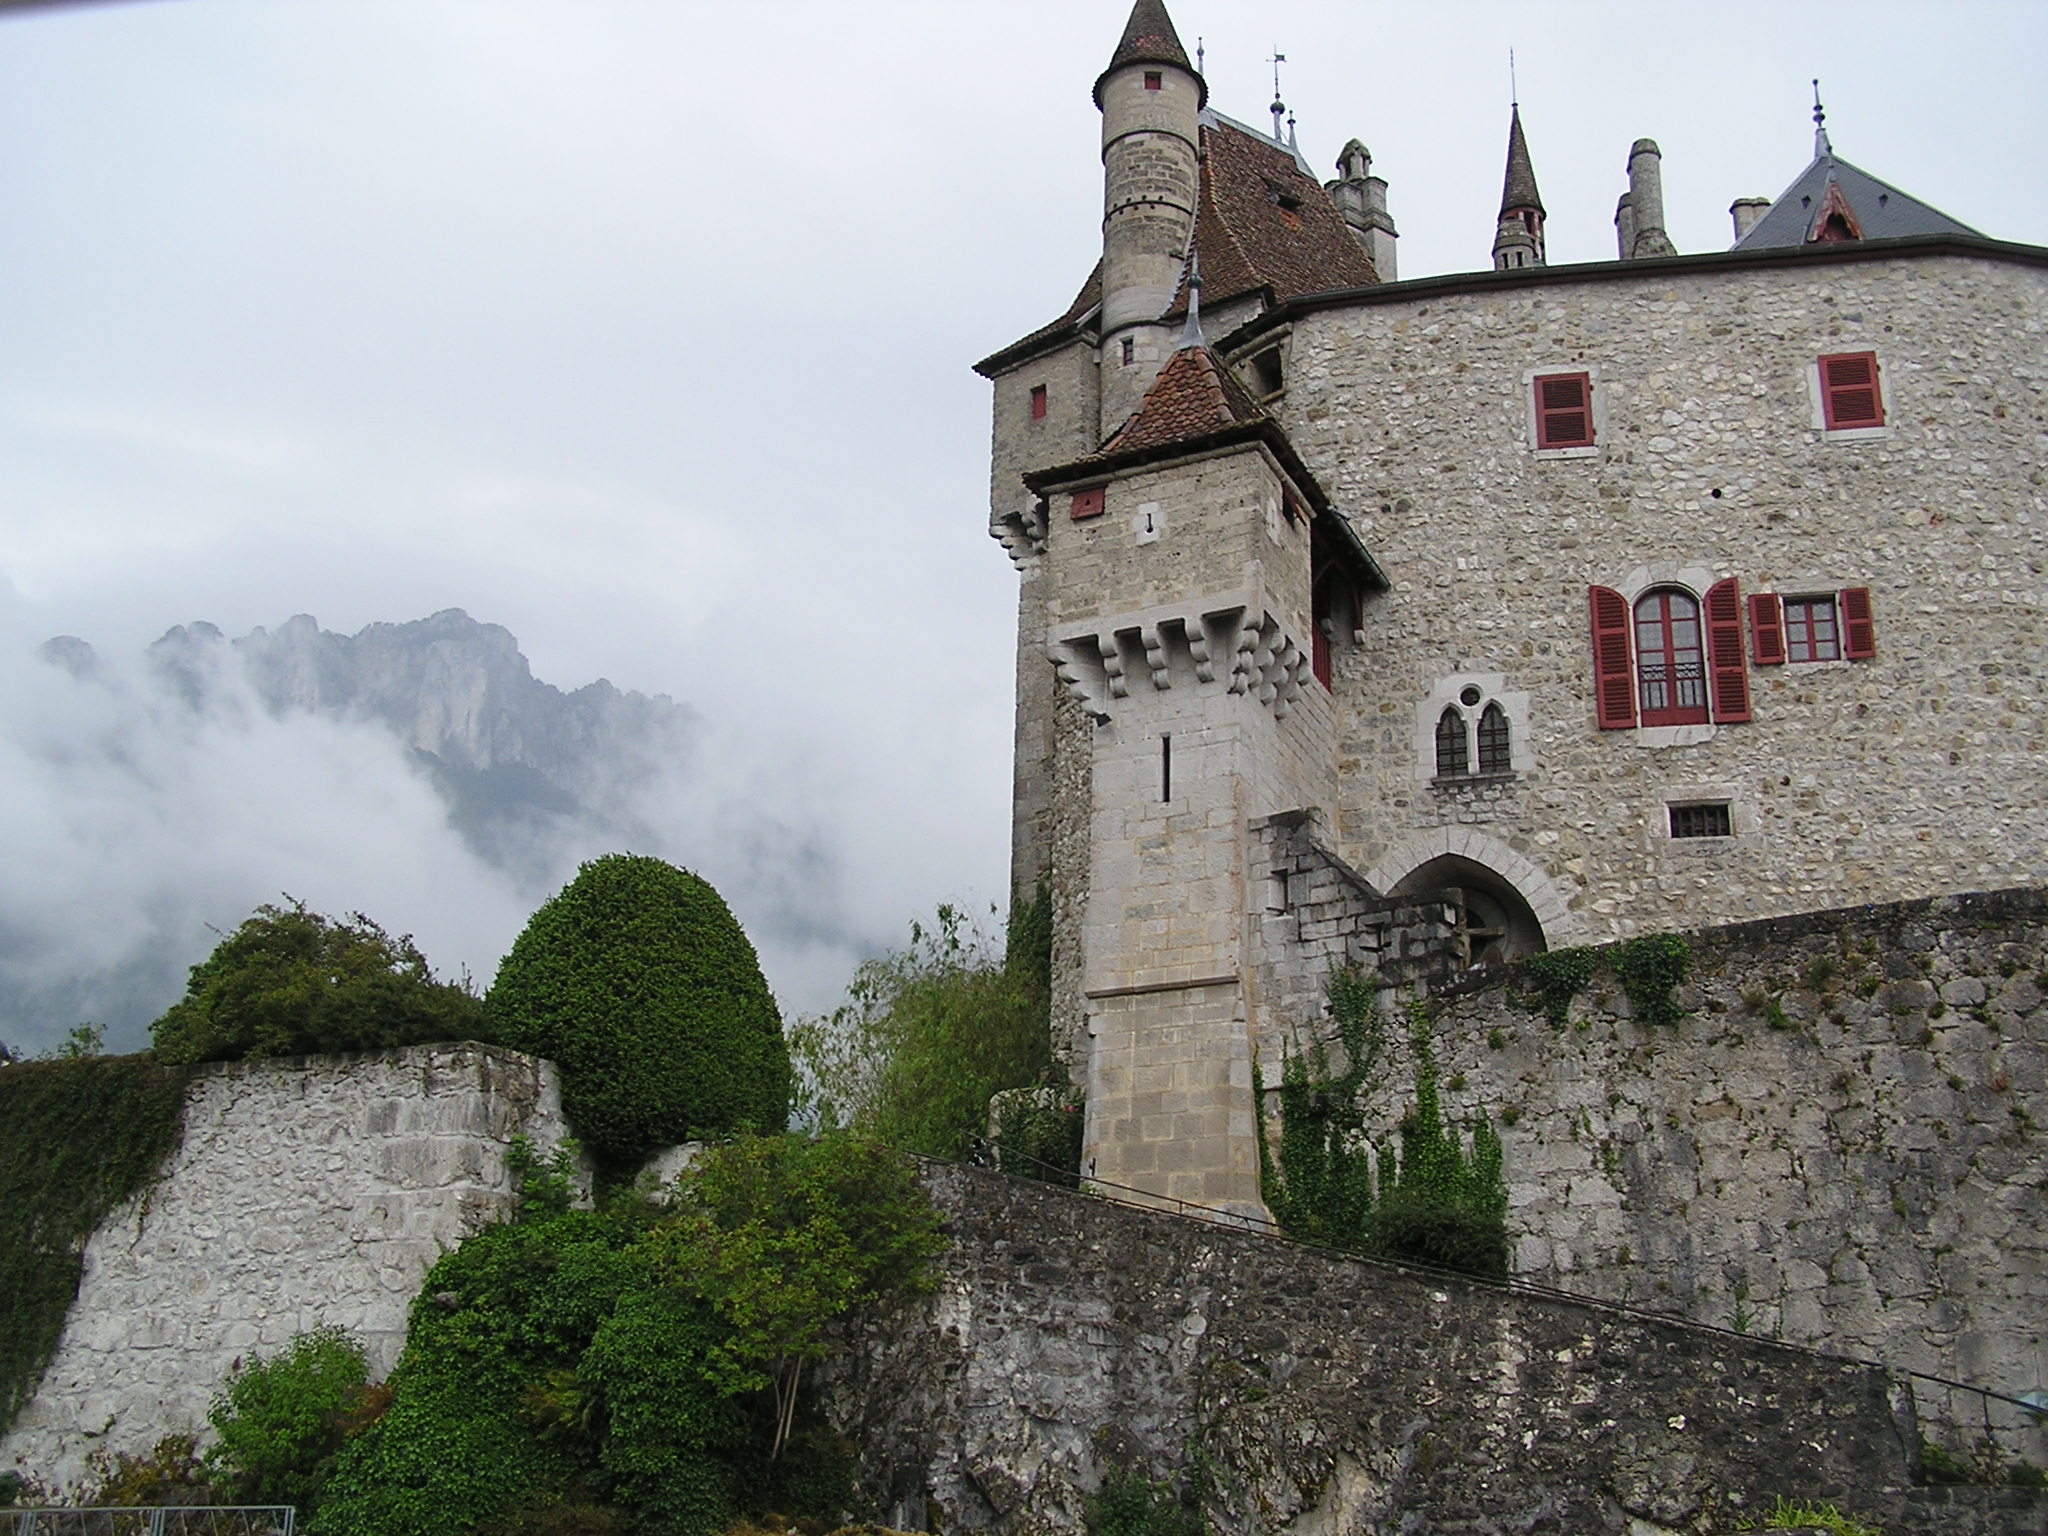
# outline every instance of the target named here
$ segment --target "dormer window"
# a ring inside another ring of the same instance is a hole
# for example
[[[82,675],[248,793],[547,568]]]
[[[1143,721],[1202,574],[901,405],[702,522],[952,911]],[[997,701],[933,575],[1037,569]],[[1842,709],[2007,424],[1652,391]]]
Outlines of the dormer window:
[[[1256,354],[1250,361],[1249,366],[1255,393],[1262,399],[1269,399],[1281,393],[1284,387],[1284,379],[1281,355],[1276,346]]]

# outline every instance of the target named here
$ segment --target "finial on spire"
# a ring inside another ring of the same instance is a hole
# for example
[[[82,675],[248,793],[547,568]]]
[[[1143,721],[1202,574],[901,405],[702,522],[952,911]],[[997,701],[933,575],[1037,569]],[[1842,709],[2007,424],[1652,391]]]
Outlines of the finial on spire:
[[[1205,78],[1205,46],[1203,37],[1199,34],[1196,55],[1196,72],[1198,76]]]
[[[1287,140],[1288,146],[1298,157],[1300,153],[1296,129],[1296,117],[1290,112],[1287,118]]]
[[[1813,118],[1815,125],[1815,158],[1831,157],[1832,147],[1824,126],[1825,112],[1821,102],[1817,77],[1812,82],[1814,94]]]
[[[1199,272],[1198,258],[1191,252],[1189,274],[1187,282],[1187,318],[1176,350],[1207,347],[1200,319],[1199,296],[1202,284]]]
[[[1516,79],[1515,50],[1510,46],[1509,53],[1511,96],[1511,106],[1518,106],[1518,87]]]
[[[1275,52],[1268,61],[1273,65],[1274,98],[1270,108],[1274,123],[1272,136],[1276,142],[1281,140],[1283,123],[1286,110],[1280,87],[1279,64],[1286,62],[1286,56],[1275,48]]]

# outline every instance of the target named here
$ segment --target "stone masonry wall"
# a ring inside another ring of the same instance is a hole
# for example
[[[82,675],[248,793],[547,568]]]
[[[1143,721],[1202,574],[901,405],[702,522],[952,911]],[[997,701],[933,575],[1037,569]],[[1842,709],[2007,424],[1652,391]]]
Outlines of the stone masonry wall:
[[[1280,417],[1299,451],[1358,529],[1394,584],[1367,606],[1364,646],[1337,656],[1344,790],[1334,811],[1342,852],[1375,883],[1389,887],[1441,847],[1445,820],[1530,863],[1564,909],[1543,921],[1552,944],[2000,885],[2048,871],[2048,826],[2038,814],[2048,729],[2041,679],[2048,629],[2048,271],[2018,259],[1944,255],[1709,269],[1647,262],[1573,281],[1555,272],[1449,293],[1390,286],[1362,302],[1294,316]],[[1873,590],[1875,658],[1750,668],[1751,723],[1604,732],[1594,724],[1587,589],[1677,582],[1697,589],[1732,576],[1746,594]],[[1416,747],[1416,708],[1446,678],[1469,672],[1530,701],[1514,781],[1445,806]],[[1819,355],[1870,350],[1878,357],[1887,424],[1877,431],[1823,432],[1813,372]],[[1530,436],[1532,374],[1590,372],[1600,441],[1592,452],[1537,454]],[[1673,799],[1729,802],[1733,837],[1672,839],[1664,806]]]
[[[865,1319],[820,1387],[830,1415],[867,1449],[860,1490],[873,1512],[897,1529],[1032,1533],[1080,1530],[1084,1500],[1112,1470],[1188,1485],[1200,1469],[1209,1528],[1223,1536],[1286,1532],[1309,1536],[1498,1536],[1509,1531],[1634,1536],[1731,1531],[1775,1496],[1832,1500],[1894,1532],[1942,1531],[1948,1536],[2035,1536],[2048,1531],[2048,1498],[2019,1490],[1957,1490],[1932,1502],[1910,1491],[1911,1395],[1882,1371],[1777,1345],[1586,1305],[1339,1258],[1274,1239],[948,1165],[926,1171],[952,1237],[936,1292]]]
[[[1444,998],[1434,1037],[1445,1115],[1461,1123],[1482,1112],[1502,1131],[1515,1276],[1773,1338],[1834,1349],[2016,1396],[2048,1384],[2048,891],[2022,890],[1763,921],[1694,935],[1683,1022],[1657,1029],[1637,1023],[1610,971],[1603,968],[1560,1031],[1533,1009],[1525,973],[1490,973]],[[2006,1454],[2048,1465],[2048,1435],[2034,1416],[1921,1383],[1916,1389],[1933,1434],[1960,1453],[1992,1427]],[[1391,1038],[1385,1079],[1369,1110],[1371,1135],[1391,1138],[1413,1091],[1406,1040]]]
[[[208,1407],[238,1361],[276,1352],[296,1334],[318,1326],[343,1326],[366,1342],[372,1376],[383,1377],[397,1360],[410,1304],[432,1262],[470,1233],[509,1215],[514,1194],[503,1153],[515,1134],[548,1146],[566,1134],[553,1065],[500,1048],[463,1044],[414,1047],[392,1052],[225,1064],[198,1069],[187,1092],[183,1142],[153,1189],[109,1217],[85,1248],[83,1280],[62,1340],[39,1390],[0,1445],[0,1468],[17,1469],[52,1488],[74,1488],[88,1475],[90,1455],[146,1452],[162,1434],[204,1428]]]

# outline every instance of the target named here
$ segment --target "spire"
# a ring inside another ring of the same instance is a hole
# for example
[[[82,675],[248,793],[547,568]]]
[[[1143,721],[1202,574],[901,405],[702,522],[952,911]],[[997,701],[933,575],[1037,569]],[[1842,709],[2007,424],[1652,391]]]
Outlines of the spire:
[[[1511,121],[1503,196],[1500,213],[1503,217],[1510,212],[1532,209],[1539,213],[1544,213],[1523,128],[1520,121],[1518,102],[1511,105]]]
[[[1098,108],[1102,103],[1102,85],[1109,75],[1134,64],[1160,64],[1180,69],[1196,81],[1201,105],[1206,103],[1206,82],[1190,62],[1162,0],[1136,0],[1121,39],[1108,65],[1095,83],[1094,98]]]
[[[1202,283],[1197,260],[1191,252],[1189,275],[1187,281],[1187,318],[1176,350],[1207,347],[1200,319],[1200,294]]]
[[[1824,126],[1825,112],[1821,103],[1817,77],[1812,82],[1814,93],[1813,119],[1815,124],[1815,139],[1814,156],[1816,160],[1832,157],[1832,147]]]

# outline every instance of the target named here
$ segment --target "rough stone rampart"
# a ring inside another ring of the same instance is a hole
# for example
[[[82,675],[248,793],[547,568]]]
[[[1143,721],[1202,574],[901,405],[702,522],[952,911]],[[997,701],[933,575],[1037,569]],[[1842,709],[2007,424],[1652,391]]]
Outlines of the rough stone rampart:
[[[1985,1536],[2048,1532],[2048,1499],[2016,1490],[1944,1490],[1933,1503],[1905,1489],[1912,1458],[1911,1394],[1882,1370],[1775,1344],[1603,1308],[1344,1259],[1263,1236],[942,1164],[926,1173],[953,1236],[937,1293],[868,1320],[824,1390],[833,1415],[868,1447],[863,1489],[889,1524],[904,1529],[1046,1532],[1080,1530],[1085,1497],[1113,1470],[1186,1485],[1200,1471],[1210,1529],[1224,1536],[1287,1532],[1356,1536],[1544,1531],[1620,1536],[1730,1531],[1780,1493],[1890,1520],[1887,1529]]]
[[[187,1091],[183,1143],[152,1190],[111,1215],[87,1244],[80,1292],[42,1386],[0,1445],[0,1468],[19,1469],[48,1486],[77,1487],[94,1452],[141,1454],[165,1434],[203,1429],[208,1408],[237,1362],[277,1351],[298,1333],[320,1326],[345,1327],[366,1343],[373,1375],[384,1376],[396,1361],[410,1305],[431,1263],[465,1236],[510,1214],[514,1193],[504,1154],[515,1134],[549,1145],[566,1135],[554,1066],[496,1047],[458,1043],[374,1053],[215,1065],[197,1070]]]
[[[1691,937],[1691,978],[1677,993],[1686,1015],[1673,1027],[1639,1024],[1612,972],[1612,950],[1560,1030],[1538,1011],[1527,972],[1487,973],[1444,995],[1434,1037],[1445,1114],[1458,1121],[1485,1113],[1502,1132],[1516,1276],[1772,1338],[1844,1351],[2015,1396],[2048,1382],[2048,892],[2028,889],[1825,912],[1711,930]],[[1922,1381],[1916,1388],[1931,1435],[1961,1453],[1991,1430],[2007,1455],[2048,1463],[2048,1439],[2035,1415]],[[1412,1056],[1395,1025],[1382,1085],[1368,1106],[1370,1134],[1391,1140],[1412,1094]]]

